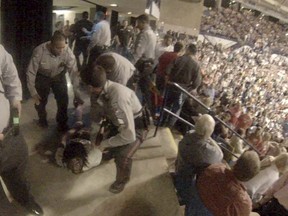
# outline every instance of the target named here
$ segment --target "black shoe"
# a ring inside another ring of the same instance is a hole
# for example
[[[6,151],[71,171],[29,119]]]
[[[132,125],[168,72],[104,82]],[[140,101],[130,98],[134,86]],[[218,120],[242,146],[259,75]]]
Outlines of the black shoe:
[[[115,181],[110,187],[109,190],[110,192],[115,194],[119,193],[123,191],[127,182],[119,182]]]
[[[43,210],[42,209],[34,200],[30,200],[27,204],[23,206],[29,213],[35,215],[40,216],[44,214]]]

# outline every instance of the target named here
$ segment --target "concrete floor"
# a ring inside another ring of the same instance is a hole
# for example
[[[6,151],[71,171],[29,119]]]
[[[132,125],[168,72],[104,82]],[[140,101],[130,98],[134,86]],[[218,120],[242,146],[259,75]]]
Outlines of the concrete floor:
[[[56,130],[56,124],[55,120],[56,106],[53,94],[51,94],[47,105],[49,128],[44,130],[38,127],[32,119],[38,119],[33,105],[33,101],[29,100],[23,103],[23,110],[21,118],[21,129],[29,148],[30,160],[29,158],[28,177],[31,184],[31,190],[36,199],[43,208],[46,216],[133,216],[177,216],[183,214],[179,206],[171,178],[168,173],[168,165],[167,158],[170,164],[176,156],[177,152],[177,147],[170,130],[163,128],[160,129],[156,137],[152,137],[154,130],[153,126],[149,132],[147,139],[135,155],[134,160],[131,179],[122,193],[115,195],[108,191],[110,184],[114,181],[116,172],[114,162],[105,163],[86,172],[78,175],[73,174],[67,170],[56,166],[53,162],[53,156],[46,153],[53,153],[60,136]],[[70,103],[69,116],[73,116],[73,110],[71,102],[72,95],[70,95]],[[85,101],[87,105],[86,112],[88,112],[89,99],[86,96]],[[69,120],[73,121],[73,117]],[[18,211],[22,211],[20,207]]]

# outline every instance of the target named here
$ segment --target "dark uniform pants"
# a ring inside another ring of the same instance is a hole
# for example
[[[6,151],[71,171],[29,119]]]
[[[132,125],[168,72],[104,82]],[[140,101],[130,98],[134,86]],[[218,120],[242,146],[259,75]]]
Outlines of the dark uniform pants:
[[[62,73],[52,78],[44,76],[40,74],[37,74],[35,85],[37,92],[41,98],[40,103],[39,105],[35,105],[35,109],[37,110],[40,122],[46,122],[47,120],[47,113],[45,108],[48,100],[49,92],[50,94],[50,89],[52,89],[57,103],[57,113],[56,120],[59,125],[66,125],[68,118],[67,110],[68,108],[68,94],[66,78],[64,73]]]
[[[172,86],[172,87],[167,88],[168,93],[167,91],[166,107],[172,112],[178,115],[179,116],[181,112],[182,107],[187,97],[187,95],[183,93],[178,89],[176,87]],[[173,127],[177,120],[177,118],[165,113],[163,116],[162,122],[168,124],[165,126],[169,127]]]
[[[8,137],[0,147],[0,174],[7,188],[15,200],[19,202],[22,206],[29,202],[30,199],[33,199],[29,192],[29,186],[26,180],[25,173],[25,169],[27,164],[28,156],[28,151],[27,146],[21,134],[17,136],[12,136]],[[0,183],[0,216],[13,216],[18,215],[15,209],[12,204],[10,204]]]
[[[82,69],[86,66],[88,57],[88,52],[89,40],[82,40],[78,38],[77,38],[75,42],[74,53],[76,60],[78,69],[80,70]],[[80,56],[81,52],[83,56],[83,62],[81,66],[80,60]]]
[[[152,103],[152,99],[150,87],[151,79],[149,75],[145,76],[147,77],[141,77],[138,82],[138,85],[142,95],[142,99],[140,99],[142,105],[145,106],[143,105],[147,106],[151,114],[153,115],[155,110],[155,106]]]
[[[108,160],[112,158],[116,159],[115,160],[116,168],[116,182],[119,183],[125,183],[129,181],[131,173],[132,165],[132,157],[137,150],[140,146],[145,138],[147,134],[147,126],[145,122],[145,116],[143,116],[135,119],[136,136],[136,141],[130,144],[113,148],[105,149],[109,151],[103,154],[103,160]]]

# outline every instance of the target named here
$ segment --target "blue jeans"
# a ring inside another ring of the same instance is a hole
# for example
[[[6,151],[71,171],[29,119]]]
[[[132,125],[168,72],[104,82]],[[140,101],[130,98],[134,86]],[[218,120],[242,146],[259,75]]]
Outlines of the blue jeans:
[[[187,97],[187,95],[183,93],[178,89],[172,86],[167,89],[167,98],[166,107],[172,112],[179,116],[181,112],[182,107]],[[168,127],[173,127],[177,120],[177,118],[170,115],[167,118],[166,122]]]
[[[185,205],[185,216],[213,216],[205,206],[199,196],[196,185],[196,175],[195,173],[194,175],[192,170],[190,170],[190,174],[183,173],[181,172],[176,174],[175,179],[175,186],[180,201],[180,205]]]
[[[209,212],[210,211],[206,208],[201,199],[199,196],[196,186],[196,180],[193,180],[193,182],[191,182],[191,193],[192,191],[190,198],[187,202],[185,206],[185,216],[213,216],[213,214]]]

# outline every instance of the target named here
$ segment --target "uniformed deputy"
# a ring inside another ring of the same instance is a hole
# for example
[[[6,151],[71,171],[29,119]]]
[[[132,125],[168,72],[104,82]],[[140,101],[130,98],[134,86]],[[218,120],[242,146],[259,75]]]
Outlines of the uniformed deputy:
[[[56,118],[59,130],[64,130],[68,129],[67,123],[68,117],[67,113],[68,103],[68,98],[67,85],[65,73],[69,72],[72,82],[74,88],[75,86],[75,80],[78,71],[75,57],[70,48],[65,43],[65,36],[59,32],[55,32],[50,41],[44,43],[35,48],[27,70],[27,77],[28,87],[32,96],[35,101],[35,107],[38,113],[39,119],[39,126],[44,127],[48,127],[47,118],[47,113],[45,107],[46,106],[50,89],[52,89],[57,103],[57,114]]]
[[[135,93],[130,89],[120,84],[107,80],[105,71],[101,66],[96,66],[91,69],[88,77],[81,77],[83,81],[89,85],[91,94],[91,140],[94,144],[95,142],[96,135],[100,128],[101,119],[104,117],[110,121],[117,129],[116,135],[102,141],[99,148],[109,152],[105,154],[111,156],[111,158],[115,158],[116,167],[117,169],[116,180],[110,187],[109,191],[113,193],[118,193],[122,191],[130,178],[132,163],[132,157],[141,144],[147,133],[147,126],[145,123],[141,105]]]
[[[117,30],[117,34],[115,38],[115,39],[119,45],[117,48],[117,52],[126,58],[130,60],[131,60],[130,47],[132,44],[133,36],[134,36],[133,32],[133,28],[132,26],[128,26],[128,22],[127,20],[123,20],[121,28]]]
[[[136,27],[140,30],[140,33],[138,34],[135,42],[133,54],[134,58],[133,63],[136,63],[140,58],[155,59],[155,51],[157,39],[156,35],[151,28],[149,24],[149,16],[145,14],[138,16],[136,21],[137,25]]]
[[[7,188],[15,200],[17,201],[30,212],[36,215],[42,215],[43,213],[41,208],[34,200],[29,191],[29,187],[24,174],[28,158],[28,151],[27,146],[22,136],[18,133],[14,133],[9,120],[10,112],[10,107],[14,108],[20,113],[21,106],[20,102],[22,99],[22,90],[16,67],[13,62],[11,55],[7,53],[7,52],[1,44],[0,46],[0,105],[1,109],[0,120],[0,174]],[[13,206],[9,202],[0,183],[0,216],[12,216],[19,215]],[[18,124],[18,122],[13,123]],[[17,119],[13,120],[17,121]]]
[[[125,86],[129,85],[129,87],[132,85],[130,81],[132,81],[130,79],[133,75],[136,69],[132,63],[127,59],[120,55],[114,52],[106,52],[97,58],[96,63],[95,61],[96,64],[101,66],[105,69],[106,73],[107,79],[111,80],[111,81],[119,83]]]

